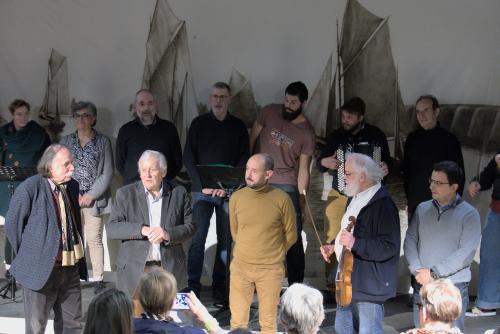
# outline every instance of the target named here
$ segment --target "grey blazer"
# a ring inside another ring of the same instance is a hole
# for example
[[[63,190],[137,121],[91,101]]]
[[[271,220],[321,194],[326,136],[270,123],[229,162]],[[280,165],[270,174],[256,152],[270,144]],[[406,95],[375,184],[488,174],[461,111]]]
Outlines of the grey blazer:
[[[107,235],[109,239],[121,240],[120,250],[117,259],[117,288],[133,296],[140,277],[143,272],[150,244],[146,237],[142,237],[141,230],[143,225],[150,226],[147,201],[144,187],[141,181],[124,186],[118,189],[113,203],[109,220],[106,226]],[[173,274],[181,288],[185,281],[187,269],[186,256],[182,244],[195,233],[195,227],[191,218],[192,213],[190,199],[184,187],[176,185],[169,181],[164,180],[163,185],[161,223],[161,227],[170,234],[170,243],[161,245],[160,251],[163,268]]]
[[[99,162],[97,172],[98,176],[91,188],[88,192],[95,200],[91,208],[91,214],[94,216],[98,216],[104,214],[109,213],[111,201],[111,195],[110,186],[114,171],[114,166],[112,148],[110,138],[96,131],[96,137],[97,145],[99,148]],[[71,142],[71,137],[75,133],[71,133],[61,139],[60,143],[66,146],[71,150],[70,144]],[[74,168],[80,168],[76,164]]]

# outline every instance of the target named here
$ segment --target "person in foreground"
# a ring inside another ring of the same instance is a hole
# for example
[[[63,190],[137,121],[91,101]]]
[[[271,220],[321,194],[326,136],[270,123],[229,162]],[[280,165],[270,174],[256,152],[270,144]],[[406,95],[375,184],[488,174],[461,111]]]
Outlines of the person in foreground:
[[[345,173],[346,181],[345,194],[352,198],[342,219],[341,226],[342,230],[338,234],[334,245],[324,245],[320,250],[327,263],[334,250],[339,261],[344,246],[353,253],[353,271],[351,276],[352,288],[352,301],[348,306],[336,308],[335,329],[338,334],[353,333],[357,329],[359,334],[383,334],[384,302],[396,295],[397,275],[400,247],[400,222],[397,208],[387,191],[382,187],[380,182],[383,176],[383,171],[375,161],[366,155],[357,153],[351,153],[346,156]],[[357,219],[352,233],[345,231],[351,215]],[[359,324],[359,328],[355,328],[355,324]]]
[[[319,328],[325,317],[323,305],[323,297],[320,291],[300,283],[295,283],[288,288],[281,298],[281,304],[279,314],[279,321],[283,326],[286,333],[292,334],[314,334],[318,332]]]
[[[130,299],[124,292],[110,287],[94,297],[89,306],[87,313],[87,317],[83,334],[99,334],[103,333],[110,334],[133,334],[132,317],[132,304]]]
[[[82,227],[79,213],[80,209],[78,201],[79,190],[78,182],[72,179],[73,168],[71,152],[64,145],[54,144],[46,149],[38,164],[38,174],[27,179],[17,187],[7,214],[5,226],[6,235],[12,246],[15,254],[10,271],[23,287],[25,320],[25,330],[26,334],[37,333],[44,333],[52,308],[54,311],[54,333],[81,333],[82,301],[80,279],[87,279],[87,273],[82,238]]]
[[[453,322],[459,317],[462,312],[462,299],[460,291],[450,279],[437,279],[426,284],[420,290],[421,305],[420,306],[420,321],[421,327],[406,331],[404,334],[462,334],[459,328],[453,326]]]
[[[259,322],[262,333],[275,333],[277,328],[277,309],[285,270],[284,266],[286,253],[297,240],[297,233],[294,208],[290,197],[283,191],[267,184],[273,173],[273,160],[269,154],[256,154],[247,161],[245,178],[247,187],[235,192],[230,199],[229,205],[231,233],[234,241],[233,258],[230,267],[230,287],[229,298],[231,314],[231,329],[248,326],[250,306],[256,289],[259,302]]]
[[[134,332],[137,334],[152,334],[156,333],[183,334],[203,334],[204,330],[191,326],[185,326],[174,322],[170,316],[170,312],[176,299],[177,289],[177,283],[174,276],[162,269],[156,268],[143,274],[140,279],[136,292],[143,310],[139,318],[134,319]]]

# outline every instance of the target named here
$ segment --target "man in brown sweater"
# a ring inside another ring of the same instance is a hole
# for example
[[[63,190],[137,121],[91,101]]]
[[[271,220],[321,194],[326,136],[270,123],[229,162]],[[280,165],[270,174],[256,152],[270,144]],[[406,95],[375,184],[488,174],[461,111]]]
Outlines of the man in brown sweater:
[[[233,257],[230,267],[230,295],[231,329],[248,326],[250,306],[256,289],[259,302],[259,321],[262,333],[276,333],[277,329],[276,318],[281,288],[285,270],[284,265],[286,252],[296,242],[297,238],[294,207],[288,195],[283,191],[268,185],[268,180],[272,176],[274,162],[268,154],[256,154],[247,161],[245,178],[247,187],[234,193],[229,201],[230,224],[231,232],[234,242]]]

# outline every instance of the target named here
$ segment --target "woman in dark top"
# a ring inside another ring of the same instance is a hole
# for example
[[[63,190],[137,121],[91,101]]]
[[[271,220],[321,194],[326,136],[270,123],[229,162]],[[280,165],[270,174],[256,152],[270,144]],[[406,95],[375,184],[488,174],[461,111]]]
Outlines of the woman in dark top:
[[[34,121],[30,119],[30,106],[28,102],[20,99],[16,99],[8,106],[12,116],[12,121],[6,124],[0,128],[1,156],[1,165],[5,166],[26,167],[36,167],[37,164],[44,151],[50,144],[50,139],[44,128]],[[13,181],[0,181],[0,215],[5,217],[9,207],[11,192],[9,185],[12,184],[12,191],[21,182]],[[5,248],[6,263],[10,265],[11,259],[11,252],[9,243],[6,241]]]

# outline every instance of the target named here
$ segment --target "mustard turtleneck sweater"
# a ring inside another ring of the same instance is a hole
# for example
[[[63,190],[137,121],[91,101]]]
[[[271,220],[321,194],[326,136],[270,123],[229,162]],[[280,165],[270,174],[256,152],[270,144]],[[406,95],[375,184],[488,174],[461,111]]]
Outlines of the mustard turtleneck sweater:
[[[248,187],[242,189],[233,194],[230,199],[229,208],[231,234],[234,242],[233,258],[245,263],[257,265],[273,265],[283,263],[287,251],[297,240],[295,211],[291,200],[285,192],[266,184],[255,189]]]

